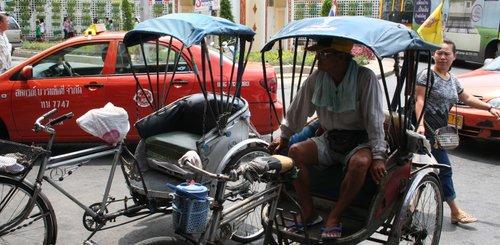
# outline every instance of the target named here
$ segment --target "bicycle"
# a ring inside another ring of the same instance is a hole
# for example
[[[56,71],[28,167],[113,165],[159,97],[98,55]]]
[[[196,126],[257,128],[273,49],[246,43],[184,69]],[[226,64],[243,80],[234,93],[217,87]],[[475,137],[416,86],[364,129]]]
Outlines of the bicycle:
[[[125,158],[134,157],[122,140],[114,145],[106,144],[51,157],[51,151],[56,133],[53,126],[74,116],[71,112],[58,117],[44,125],[41,123],[58,111],[53,109],[37,119],[33,130],[49,133],[50,138],[45,148],[0,140],[0,155],[6,154],[21,163],[23,169],[17,173],[0,172],[0,241],[9,244],[55,244],[57,240],[57,222],[54,210],[49,199],[42,192],[42,183],[46,182],[84,210],[83,221],[85,228],[92,232],[86,240],[92,243],[90,239],[97,231],[101,230],[108,221],[114,221],[118,216],[125,215],[131,217],[150,214],[160,211],[169,212],[152,198],[142,203],[132,198],[117,199],[111,196],[110,192],[113,182],[113,178],[119,163],[124,174],[130,178],[133,177],[133,164]],[[103,196],[101,201],[87,206],[83,202],[67,191],[55,181],[62,181],[80,167],[91,160],[112,155],[113,158]],[[40,165],[33,184],[28,180],[27,176],[36,164]],[[123,202],[125,207],[114,212],[109,212],[108,208],[109,204]],[[127,205],[128,200],[134,200],[134,205]]]

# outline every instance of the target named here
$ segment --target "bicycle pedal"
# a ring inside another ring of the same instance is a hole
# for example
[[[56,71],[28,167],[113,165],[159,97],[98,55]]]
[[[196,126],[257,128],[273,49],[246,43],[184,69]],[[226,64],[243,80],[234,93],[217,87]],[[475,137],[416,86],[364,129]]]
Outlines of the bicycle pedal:
[[[97,245],[99,244],[92,240],[87,240],[85,241],[84,241],[83,245]]]

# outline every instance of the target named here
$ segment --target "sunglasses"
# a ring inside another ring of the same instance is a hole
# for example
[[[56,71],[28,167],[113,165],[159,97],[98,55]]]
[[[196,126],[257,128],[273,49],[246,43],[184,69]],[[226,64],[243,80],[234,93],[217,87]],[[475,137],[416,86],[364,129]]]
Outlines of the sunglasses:
[[[319,57],[317,58],[325,59],[332,56],[338,56],[342,55],[342,53],[337,51],[317,51],[316,54]]]

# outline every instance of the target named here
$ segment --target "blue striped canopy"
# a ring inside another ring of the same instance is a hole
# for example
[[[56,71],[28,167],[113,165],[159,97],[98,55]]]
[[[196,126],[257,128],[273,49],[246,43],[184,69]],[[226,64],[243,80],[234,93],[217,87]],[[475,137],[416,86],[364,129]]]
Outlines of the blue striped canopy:
[[[415,31],[409,29],[403,25],[383,20],[359,16],[339,16],[335,17],[324,17],[310,18],[294,21],[285,26],[266,43],[261,52],[269,51],[277,40],[299,37],[307,37],[315,39],[330,37],[336,37],[348,39],[371,48],[375,55],[380,58],[392,56],[392,55],[408,49],[417,50],[435,50],[440,48],[440,47],[422,40]]]
[[[124,40],[125,46],[130,46],[149,41],[155,40],[162,36],[170,35],[179,40],[187,47],[197,44],[207,35],[217,35],[240,36],[245,37],[249,41],[253,40],[255,32],[246,26],[234,23],[222,18],[199,14],[187,13],[169,14],[156,18],[146,20],[140,23],[132,30],[126,33]]]

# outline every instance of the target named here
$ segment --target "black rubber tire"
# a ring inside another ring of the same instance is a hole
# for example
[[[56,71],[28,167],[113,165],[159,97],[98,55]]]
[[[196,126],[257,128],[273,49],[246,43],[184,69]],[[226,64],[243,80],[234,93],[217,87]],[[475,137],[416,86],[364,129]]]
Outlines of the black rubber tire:
[[[232,240],[241,243],[250,243],[260,238],[265,233],[261,220],[261,207],[245,215],[243,223],[239,224],[237,229],[233,231]],[[261,156],[269,156],[270,154],[267,148],[260,146],[251,146],[234,155],[223,173],[228,173],[230,170],[235,169],[243,162],[251,160],[256,157]],[[251,184],[241,177],[239,183],[231,183],[230,181],[226,187],[226,192],[230,192],[239,189],[246,189],[250,192],[261,191],[265,189],[267,183],[255,182]],[[237,205],[241,200],[232,202],[227,199],[224,205],[230,204],[231,205]]]
[[[27,208],[28,200],[31,200],[34,194],[34,189],[32,185],[26,181],[22,182],[7,176],[0,176],[0,201],[1,205],[0,210],[2,210],[0,214],[0,239],[3,244],[56,244],[57,234],[57,225],[55,213],[49,201],[44,195],[40,193],[37,198],[34,206],[26,220],[20,220],[22,212]],[[6,199],[10,196],[11,198],[7,203]],[[16,191],[12,196],[8,194]]]
[[[403,206],[395,220],[393,228],[388,244],[428,244],[435,245],[439,244],[442,227],[443,215],[443,207],[442,192],[439,180],[434,175],[425,175],[420,181],[416,189],[413,193],[407,193],[406,196],[410,195],[411,200],[408,204]]]
[[[161,237],[155,237],[144,240],[135,244],[136,245],[179,245],[192,244],[184,240],[176,238],[176,237],[163,236]]]

